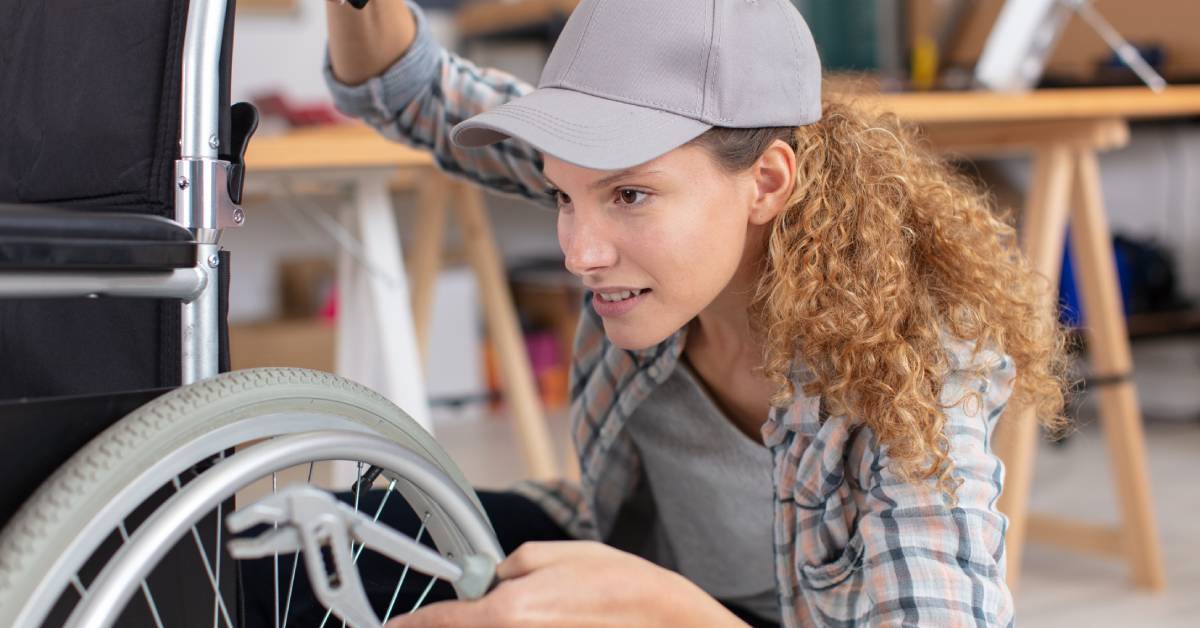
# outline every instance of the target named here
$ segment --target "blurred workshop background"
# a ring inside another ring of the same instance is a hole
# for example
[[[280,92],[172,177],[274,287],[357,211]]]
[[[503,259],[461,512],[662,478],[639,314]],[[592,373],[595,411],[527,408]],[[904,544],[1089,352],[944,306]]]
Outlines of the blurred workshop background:
[[[1048,249],[1061,272],[1062,317],[1076,326],[1081,388],[1070,409],[1078,427],[1060,441],[1041,440],[1028,459],[1028,520],[1020,524],[1018,612],[1024,626],[1196,625],[1200,609],[1200,325],[1200,37],[1200,3],[1193,0],[1095,0],[1082,9],[1103,22],[1069,11],[1029,93],[976,101],[959,98],[980,92],[975,69],[986,48],[1024,54],[997,37],[1002,0],[794,0],[814,31],[833,89],[862,93],[927,126],[935,144],[991,189],[1002,207],[1067,211],[1070,233]],[[248,156],[247,226],[224,234],[236,264],[229,303],[233,368],[287,364],[342,372],[384,391],[421,381],[432,430],[477,487],[503,487],[526,475],[572,475],[565,432],[567,366],[580,292],[562,266],[552,213],[515,200],[465,191],[433,174],[429,164],[352,124],[333,109],[321,75],[325,36],[324,0],[238,0],[232,96],[256,103],[265,118]],[[439,41],[473,60],[536,82],[547,54],[573,5],[573,0],[421,0]],[[1116,32],[1172,87],[1155,95],[1103,37]],[[406,335],[373,345],[363,338],[401,309],[420,339],[420,351]],[[1101,309],[1106,285],[1121,297],[1116,317],[1089,316],[1088,304]],[[1070,146],[1071,161],[1055,162],[1054,146]],[[1054,195],[1050,182],[1069,179],[1069,193]],[[398,360],[392,346],[404,346],[414,361]],[[420,363],[407,380],[395,373]],[[1092,268],[1111,259],[1107,275]],[[1105,215],[1108,227],[1085,218]],[[1131,350],[1132,377],[1124,359]]]

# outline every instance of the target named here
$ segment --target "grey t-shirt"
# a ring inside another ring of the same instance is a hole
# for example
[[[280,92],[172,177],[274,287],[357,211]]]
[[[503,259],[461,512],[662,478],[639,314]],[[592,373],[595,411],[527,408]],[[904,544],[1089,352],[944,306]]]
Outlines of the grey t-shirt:
[[[774,574],[772,453],[760,442],[750,438],[732,425],[709,395],[685,359],[680,361],[670,377],[635,410],[626,427],[639,451],[657,514],[647,559],[681,574],[717,599],[737,605],[777,623],[781,617]]]

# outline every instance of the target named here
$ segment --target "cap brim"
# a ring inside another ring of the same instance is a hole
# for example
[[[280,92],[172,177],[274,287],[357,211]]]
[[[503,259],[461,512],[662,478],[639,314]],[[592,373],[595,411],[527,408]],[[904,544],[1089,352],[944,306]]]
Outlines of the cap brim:
[[[459,146],[471,148],[489,145],[512,137],[525,141],[543,153],[581,167],[603,170],[625,169],[650,161],[686,143],[712,127],[704,122],[656,109],[620,102],[561,88],[541,88],[469,119],[455,126],[451,134],[452,141]]]

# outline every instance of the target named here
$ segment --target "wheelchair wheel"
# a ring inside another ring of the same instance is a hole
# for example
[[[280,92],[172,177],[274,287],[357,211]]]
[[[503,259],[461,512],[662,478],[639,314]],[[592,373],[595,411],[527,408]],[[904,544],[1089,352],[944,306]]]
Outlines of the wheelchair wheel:
[[[36,491],[0,534],[0,625],[16,627],[58,625],[93,592],[90,588],[127,553],[161,508],[166,509],[238,457],[276,441],[227,456],[238,447],[268,439],[300,438],[310,444],[303,459],[264,460],[257,468],[275,485],[276,472],[306,464],[311,481],[314,461],[348,460],[356,471],[373,467],[384,470],[393,503],[404,501],[417,513],[424,513],[421,529],[444,555],[484,555],[498,561],[503,557],[488,520],[471,486],[433,438],[401,410],[369,389],[328,374],[296,369],[257,369],[226,374],[167,393],[122,419],[80,450]],[[186,625],[239,625],[236,609],[231,613],[221,581],[221,510],[252,477],[237,477],[215,498],[217,525],[202,539],[194,523],[209,511],[188,513],[193,557],[200,555],[212,593],[205,604],[206,622],[184,621]],[[141,575],[141,605],[129,600],[127,611],[147,617],[148,625],[172,625],[155,605],[152,577]],[[286,612],[279,597],[290,597],[296,571],[294,557],[275,569],[276,624]],[[398,476],[407,460],[416,460],[450,492]],[[338,449],[338,434],[376,442],[367,452]],[[197,608],[194,600],[182,616],[193,617]]]

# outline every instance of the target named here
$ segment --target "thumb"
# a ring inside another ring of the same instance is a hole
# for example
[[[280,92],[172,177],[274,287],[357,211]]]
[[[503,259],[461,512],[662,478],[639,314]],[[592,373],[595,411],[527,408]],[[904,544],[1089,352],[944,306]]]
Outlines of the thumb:
[[[485,625],[484,619],[486,616],[479,607],[480,600],[472,601],[445,601],[432,604],[413,612],[396,616],[387,621],[384,628],[429,628],[449,626],[470,626]]]

